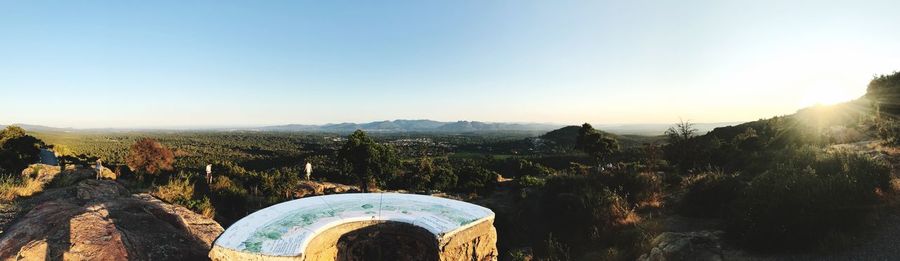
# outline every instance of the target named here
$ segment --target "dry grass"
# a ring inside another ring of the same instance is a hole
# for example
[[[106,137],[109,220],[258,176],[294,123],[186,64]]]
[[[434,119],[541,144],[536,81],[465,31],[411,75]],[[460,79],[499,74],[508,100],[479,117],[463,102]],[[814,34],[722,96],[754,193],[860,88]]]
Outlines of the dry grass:
[[[0,180],[0,201],[11,201],[18,197],[26,196],[30,196],[42,191],[43,191],[44,184],[34,179],[27,178],[22,181],[18,181],[10,177]]]
[[[40,164],[36,164],[24,169],[20,177],[13,174],[0,177],[0,201],[4,201],[8,202],[13,200],[18,197],[31,196],[42,191],[46,183],[59,173],[51,167],[46,167]]]

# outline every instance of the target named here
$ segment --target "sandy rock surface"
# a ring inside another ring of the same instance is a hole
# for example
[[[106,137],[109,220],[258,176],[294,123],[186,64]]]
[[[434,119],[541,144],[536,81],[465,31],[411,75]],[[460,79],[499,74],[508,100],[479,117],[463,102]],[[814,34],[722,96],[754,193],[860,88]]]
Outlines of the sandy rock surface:
[[[130,195],[124,187],[114,181],[86,179],[67,187],[47,190],[31,198],[23,199],[23,205],[32,206],[24,209],[22,215],[13,219],[0,236],[0,260],[205,260],[213,240],[224,230],[219,224],[185,208],[164,203],[146,194]]]

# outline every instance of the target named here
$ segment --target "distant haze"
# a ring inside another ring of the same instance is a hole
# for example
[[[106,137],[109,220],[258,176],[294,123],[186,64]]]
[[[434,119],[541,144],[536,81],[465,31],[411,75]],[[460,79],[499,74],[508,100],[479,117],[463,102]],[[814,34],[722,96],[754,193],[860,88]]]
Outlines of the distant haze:
[[[281,125],[295,123],[322,125],[335,122],[370,122],[385,119],[433,119],[438,121],[533,122],[567,125],[583,123],[673,123],[680,118],[697,122],[737,122],[787,114],[807,105],[848,100],[861,96],[873,75],[900,70],[899,1],[665,1],[473,1],[161,1],[0,1],[0,122],[83,128],[165,128]]]
[[[194,128],[190,127],[164,128],[111,128],[89,129],[58,127],[28,124],[10,124],[22,127],[29,131],[48,132],[77,132],[81,131],[100,132],[145,131],[161,130],[166,131],[250,131],[277,132],[320,132],[343,133],[354,131],[358,129],[373,132],[397,133],[403,132],[459,133],[509,131],[545,132],[564,127],[566,125],[534,123],[492,123],[471,121],[442,122],[430,120],[394,120],[363,123],[334,123],[321,125],[299,124],[293,124],[270,126],[234,127],[212,127]],[[594,127],[611,133],[650,136],[662,135],[666,129],[672,126],[671,124],[595,124]],[[728,123],[694,123],[694,127],[703,134],[715,128],[739,124],[739,122],[732,122]],[[0,125],[1,129],[7,125]]]

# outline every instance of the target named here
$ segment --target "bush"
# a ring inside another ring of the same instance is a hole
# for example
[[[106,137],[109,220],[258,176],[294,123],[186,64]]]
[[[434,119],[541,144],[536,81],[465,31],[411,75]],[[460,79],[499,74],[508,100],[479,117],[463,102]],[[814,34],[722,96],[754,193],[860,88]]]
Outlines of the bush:
[[[662,178],[653,173],[643,172],[637,171],[641,167],[637,165],[623,165],[610,171],[598,174],[591,181],[597,186],[606,186],[617,192],[620,195],[631,205],[642,206],[650,205],[659,206],[662,200],[662,195],[663,185]]]
[[[527,176],[522,176],[517,179],[517,182],[520,187],[527,188],[541,187],[545,185],[546,181],[544,178],[537,177],[526,175]]]
[[[541,215],[540,222],[554,235],[559,235],[558,240],[574,248],[590,248],[612,244],[619,230],[625,226],[633,224],[639,220],[633,208],[625,198],[600,182],[597,178],[578,176],[559,176],[548,179],[543,191],[542,199],[540,203]]]
[[[505,177],[516,177],[525,176],[544,177],[553,175],[555,172],[555,170],[534,162],[528,160],[520,159],[508,159],[502,163],[501,170],[501,174]]]
[[[194,196],[194,185],[190,180],[192,176],[188,175],[181,175],[181,177],[171,178],[167,184],[162,186],[157,187],[150,193],[154,196],[166,202],[182,206],[190,209],[206,217],[212,218],[215,214],[215,210],[209,198],[204,196],[203,198],[195,199]]]
[[[454,172],[458,174],[457,190],[470,193],[474,192],[480,195],[484,195],[488,194],[494,190],[498,183],[497,179],[499,174],[493,171],[484,168],[476,162],[469,160],[465,160],[458,162],[454,162]]]
[[[685,192],[678,206],[678,211],[681,215],[696,217],[724,217],[732,203],[739,198],[745,186],[743,182],[739,180],[737,175],[712,171],[688,177],[683,181],[683,185]]]
[[[212,202],[216,207],[220,214],[230,220],[240,218],[246,215],[249,211],[248,197],[250,197],[246,188],[235,182],[227,176],[217,176],[212,184],[210,184],[210,194]]]
[[[17,192],[18,188],[21,184],[21,180],[16,178],[14,175],[4,175],[0,177],[0,201],[9,201],[13,199],[17,196]]]
[[[166,202],[187,206],[189,201],[193,200],[194,190],[194,184],[187,178],[171,178],[168,183],[162,186],[158,186],[151,194],[156,197]]]
[[[734,212],[729,219],[729,232],[751,247],[770,250],[777,249],[804,248],[816,245],[826,236],[846,231],[858,224],[867,213],[866,206],[878,202],[879,192],[888,191],[891,177],[887,167],[864,156],[850,153],[835,153],[822,155],[812,160],[802,154],[793,161],[785,162],[753,179],[737,203]]]

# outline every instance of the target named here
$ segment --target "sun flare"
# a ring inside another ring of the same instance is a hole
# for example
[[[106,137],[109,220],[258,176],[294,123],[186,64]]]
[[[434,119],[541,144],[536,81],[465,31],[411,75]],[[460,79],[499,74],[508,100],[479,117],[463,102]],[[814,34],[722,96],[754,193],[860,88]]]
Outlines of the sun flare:
[[[851,89],[836,87],[831,87],[829,88],[816,88],[807,92],[800,101],[800,105],[804,107],[819,105],[832,105],[853,100],[863,95],[863,93]]]

